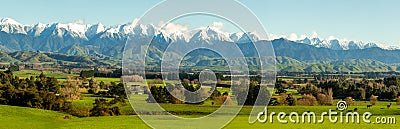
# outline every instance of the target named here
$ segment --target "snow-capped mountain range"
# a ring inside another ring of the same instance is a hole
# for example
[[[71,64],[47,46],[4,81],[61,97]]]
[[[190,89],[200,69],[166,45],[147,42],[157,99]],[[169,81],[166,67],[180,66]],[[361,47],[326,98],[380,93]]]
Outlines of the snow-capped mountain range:
[[[399,49],[398,47],[392,46],[389,47],[381,44],[375,43],[367,43],[360,41],[345,40],[337,39],[329,39],[313,38],[309,38],[307,37],[301,40],[295,40],[295,42],[300,43],[302,43],[310,45],[317,47],[324,48],[329,48],[335,50],[352,50],[361,49],[372,48],[376,47],[384,49],[391,50]]]
[[[248,42],[250,37],[252,41],[267,40],[261,38],[255,33],[232,33],[224,32],[215,27],[211,26],[199,28],[188,32],[171,32],[151,24],[145,25],[133,22],[116,26],[106,26],[100,23],[93,25],[89,24],[69,23],[65,24],[59,23],[47,24],[39,23],[32,25],[25,25],[9,18],[4,18],[0,20],[0,31],[10,35],[23,35],[37,39],[51,39],[56,38],[68,43],[64,46],[87,44],[95,46],[97,44],[90,41],[108,40],[109,41],[120,41],[129,36],[140,38],[152,38],[155,36],[163,39],[169,42],[179,41],[192,42],[204,42],[208,43],[223,42]],[[335,39],[311,38],[308,37],[300,40],[291,40],[295,42],[306,44],[322,48],[329,48],[335,50],[346,50],[363,49],[375,47],[386,49],[399,49],[396,47],[388,47],[374,43],[366,43],[359,41],[355,41]],[[26,48],[25,44],[18,44],[19,46],[8,47],[7,43],[9,42],[6,37],[0,37],[0,49],[8,51],[14,51],[27,49],[30,50],[39,49],[31,46],[38,46],[37,43],[32,43],[33,45]],[[57,47],[50,44],[57,41],[53,41],[51,42],[46,42],[52,47]],[[58,51],[57,49],[53,48],[52,50]]]

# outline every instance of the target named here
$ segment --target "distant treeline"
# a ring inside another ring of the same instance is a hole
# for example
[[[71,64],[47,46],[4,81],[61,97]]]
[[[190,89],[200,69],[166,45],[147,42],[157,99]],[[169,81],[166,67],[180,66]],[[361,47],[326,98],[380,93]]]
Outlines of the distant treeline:
[[[301,75],[310,76],[318,76],[318,77],[322,76],[326,78],[337,76],[347,77],[348,76],[356,77],[361,78],[382,78],[394,76],[400,76],[400,72],[397,72],[393,71],[391,72],[278,72],[277,75],[280,76],[297,76]]]
[[[93,70],[86,70],[88,71],[82,70],[80,73],[80,77],[90,78],[91,77],[100,77],[115,78],[120,78],[122,75],[122,69],[118,69],[113,71],[114,72],[102,72],[97,70],[99,69],[95,69]]]

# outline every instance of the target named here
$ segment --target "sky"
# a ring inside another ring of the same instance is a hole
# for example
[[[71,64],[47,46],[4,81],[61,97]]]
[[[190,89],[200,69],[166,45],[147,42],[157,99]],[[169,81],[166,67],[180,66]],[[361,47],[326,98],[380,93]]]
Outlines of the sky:
[[[299,35],[314,36],[325,38],[332,36],[343,39],[358,40],[368,42],[374,42],[392,46],[400,46],[400,7],[400,0],[387,0],[383,1],[371,0],[329,0],[324,1],[320,0],[238,0],[254,12],[263,24],[266,30],[269,34],[293,36],[302,37]],[[57,22],[66,23],[81,20],[88,24],[100,23],[107,25],[116,25],[131,22],[136,18],[140,17],[149,9],[162,0],[78,0],[0,0],[1,4],[0,18],[6,17],[14,19],[22,24],[49,23],[53,23]],[[183,23],[188,22],[198,22],[190,24],[212,24],[212,17],[209,21],[189,20],[182,20]],[[226,26],[228,31],[230,26]],[[236,14],[241,12],[232,12]]]

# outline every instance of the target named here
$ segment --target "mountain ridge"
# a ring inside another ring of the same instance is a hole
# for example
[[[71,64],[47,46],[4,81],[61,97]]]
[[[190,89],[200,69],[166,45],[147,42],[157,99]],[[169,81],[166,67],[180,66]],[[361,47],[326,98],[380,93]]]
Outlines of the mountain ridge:
[[[10,34],[24,34],[32,37],[51,38],[61,38],[68,40],[72,38],[78,42],[82,43],[86,42],[90,42],[99,38],[120,39],[126,38],[129,36],[142,36],[142,37],[158,35],[164,31],[164,35],[170,40],[176,41],[179,40],[184,40],[194,42],[198,40],[204,40],[236,42],[241,42],[245,41],[249,38],[254,41],[265,40],[259,37],[262,37],[253,32],[239,33],[231,33],[219,31],[211,26],[201,29],[194,29],[198,31],[189,35],[185,35],[179,34],[185,32],[177,32],[166,34],[169,30],[164,30],[159,27],[152,24],[138,24],[133,22],[114,26],[106,26],[100,23],[94,24],[89,24],[67,23],[66,24],[58,23],[47,24],[39,23],[31,25],[24,25],[10,18],[4,18],[0,20],[0,31]],[[375,43],[358,41],[334,39],[326,39],[315,37],[307,37],[303,39],[291,40],[298,43],[302,43],[318,47],[329,48],[335,50],[344,50],[363,49],[375,47],[379,47],[385,49],[399,49],[399,47],[389,47]],[[268,40],[275,40],[280,38],[278,38]],[[197,39],[202,38],[204,39]]]
[[[26,51],[38,51],[79,56],[97,55],[113,57],[121,59],[128,38],[135,43],[131,46],[134,52],[139,53],[144,50],[145,41],[153,41],[157,45],[149,49],[154,52],[153,60],[158,60],[156,58],[162,57],[162,52],[170,43],[175,42],[184,43],[195,42],[208,45],[216,45],[226,43],[235,43],[244,48],[244,52],[250,55],[255,55],[252,48],[246,48],[246,43],[252,41],[256,43],[271,42],[275,50],[275,56],[289,57],[301,61],[327,61],[338,60],[361,59],[369,59],[379,61],[388,64],[400,64],[400,50],[384,49],[373,43],[369,43],[365,44],[361,42],[351,41],[342,41],[337,39],[325,40],[318,38],[306,38],[303,40],[292,41],[284,38],[280,38],[267,41],[256,34],[251,32],[243,33],[229,33],[223,32],[213,27],[208,27],[195,29],[192,33],[167,33],[163,30],[151,24],[147,25],[133,23],[129,23],[112,27],[105,26],[99,23],[94,25],[73,23],[63,24],[59,23],[49,24],[44,24],[40,23],[32,25],[23,25],[11,19],[1,19],[0,28],[0,50],[9,52]]]

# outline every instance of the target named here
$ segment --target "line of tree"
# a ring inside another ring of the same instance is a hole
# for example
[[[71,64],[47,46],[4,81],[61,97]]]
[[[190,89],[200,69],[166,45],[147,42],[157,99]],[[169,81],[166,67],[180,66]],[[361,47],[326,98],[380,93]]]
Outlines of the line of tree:
[[[204,102],[199,102],[201,100],[206,96],[203,92],[203,94],[197,94],[193,95],[188,92],[193,92],[199,90],[201,85],[197,86],[192,85],[194,84],[189,84],[184,82],[182,84],[183,87],[177,84],[175,85],[168,83],[167,82],[166,86],[162,86],[150,85],[150,90],[151,94],[149,94],[147,101],[153,103],[157,102],[158,103],[167,103],[180,104],[184,103],[191,104],[200,104]],[[175,97],[168,91],[172,91],[176,97]],[[194,102],[198,102],[199,103],[192,103]],[[209,91],[204,91],[207,92],[211,92]],[[218,94],[213,94],[216,95],[220,95]]]
[[[122,69],[117,69],[111,72],[101,72],[97,70],[99,69],[96,69],[92,70],[82,70],[80,73],[80,77],[88,78],[93,77],[105,77],[114,78],[118,78],[122,76]]]
[[[13,77],[13,74],[9,71],[4,72],[0,70],[0,104],[16,106],[29,107],[42,109],[51,110],[61,111],[69,108],[66,100],[64,96],[60,95],[61,88],[56,78],[50,77],[46,77],[43,73],[36,77],[32,77],[24,79],[21,79],[17,76]]]
[[[209,99],[213,100],[219,104],[232,104],[232,100],[228,97],[229,93],[227,92],[222,93],[215,89],[215,86],[208,91],[200,91],[199,94],[189,94],[188,92],[193,92],[199,90],[200,85],[199,83],[197,87],[189,83],[188,79],[183,79],[181,88],[180,85],[175,85],[167,83],[166,86],[162,86],[150,85],[150,90],[151,94],[149,94],[147,101],[151,103],[166,103],[179,104],[183,103],[192,104],[193,101],[198,102],[197,104],[201,104],[200,100],[204,99],[210,95]],[[247,88],[243,88],[244,84],[237,87],[233,89],[232,94],[237,100],[239,105],[266,105],[269,100],[271,96],[270,92],[265,87],[261,87],[258,82],[252,81],[249,86],[249,90],[247,94],[246,89]],[[178,98],[183,98],[184,101],[179,100],[168,91],[172,91]],[[187,90],[186,93],[183,88]]]
[[[96,80],[93,78],[89,80],[89,86],[85,87],[82,81],[75,80],[74,82],[70,77],[64,83],[59,83],[57,79],[53,77],[47,77],[42,73],[37,77],[32,76],[21,80],[18,76],[14,76],[11,71],[0,71],[0,104],[7,105],[26,107],[65,112],[75,116],[83,117],[90,116],[106,116],[121,115],[122,113],[119,106],[121,104],[125,104],[126,95],[123,83],[116,83],[112,82],[109,86],[101,82],[98,84]],[[89,88],[90,91],[99,88],[107,88],[107,95],[114,98],[113,100],[109,101],[100,98],[96,99],[91,110],[87,109],[79,109],[75,107],[70,100],[74,100],[81,99],[80,90],[82,88]]]

